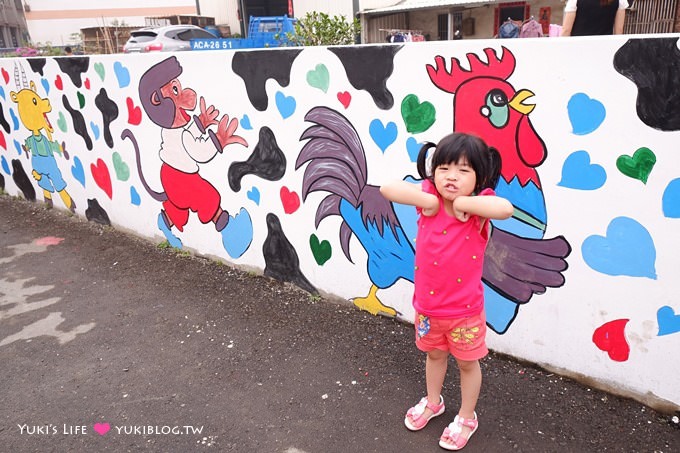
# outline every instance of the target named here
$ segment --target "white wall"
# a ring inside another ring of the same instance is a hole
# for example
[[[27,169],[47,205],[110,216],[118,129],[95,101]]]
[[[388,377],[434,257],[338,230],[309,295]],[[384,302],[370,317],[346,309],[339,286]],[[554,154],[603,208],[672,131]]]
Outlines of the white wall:
[[[677,109],[664,103],[677,92],[678,35],[643,36],[631,44],[628,36],[613,37],[451,41],[342,48],[351,58],[344,61],[327,48],[277,49],[241,52],[185,52],[174,55],[183,66],[180,82],[240,124],[236,134],[248,141],[248,148],[234,143],[199,166],[201,176],[213,185],[232,218],[221,234],[208,219],[204,225],[192,211],[184,230],[163,231],[158,220],[163,204],[144,191],[131,142],[120,138],[123,129],[130,129],[139,142],[143,174],[154,191],[164,190],[159,176],[162,162],[158,152],[161,143],[182,145],[161,135],[161,128],[140,108],[139,77],[170,54],[96,56],[89,59],[81,79],[73,81],[57,59],[47,59],[42,75],[32,71],[26,60],[0,60],[3,113],[9,127],[0,131],[0,181],[7,193],[43,201],[45,194],[31,174],[38,161],[26,159],[22,147],[30,133],[9,94],[15,87],[14,64],[20,62],[41,97],[50,99],[54,140],[65,143],[70,157],[54,156],[56,164],[76,205],[76,215],[98,217],[90,204],[97,202],[113,223],[154,241],[181,241],[181,246],[240,266],[284,270],[275,277],[359,303],[374,283],[384,287],[376,292],[384,310],[410,323],[412,286],[406,274],[391,286],[380,279],[398,268],[398,260],[386,260],[377,269],[368,267],[369,258],[388,255],[389,234],[383,242],[377,232],[362,233],[346,210],[314,224],[318,205],[341,184],[331,179],[302,200],[308,163],[295,164],[308,140],[300,137],[314,123],[304,116],[319,106],[341,115],[327,125],[335,134],[356,132],[362,145],[352,145],[356,157],[365,155],[366,183],[375,186],[416,173],[412,157],[419,142],[436,140],[474,119],[478,134],[502,151],[510,175],[525,168],[517,153],[529,162],[536,155],[527,149],[543,141],[546,154],[535,168],[540,179],[540,192],[531,183],[505,195],[519,207],[536,194],[547,211],[547,227],[542,233],[521,223],[495,223],[496,231],[516,231],[516,236],[549,239],[563,237],[572,249],[566,260],[569,268],[545,273],[564,276],[566,282],[549,284],[545,294],[535,294],[525,303],[494,299],[487,289],[487,317],[492,328],[487,339],[491,348],[565,373],[584,376],[610,390],[625,393],[649,403],[680,406],[677,353],[680,330],[678,292],[680,197],[680,120]],[[495,130],[480,113],[490,90],[501,86],[511,94],[527,88],[535,95],[524,102],[537,105],[517,130],[503,126]],[[456,95],[437,89],[426,69],[440,55],[448,68],[457,58],[465,76],[470,68],[468,53],[480,57],[471,74],[477,82],[467,84],[468,103],[456,105]],[[551,269],[545,258],[553,250],[526,255],[527,268],[511,271],[521,261],[503,262],[504,283],[520,286],[534,278],[529,274]],[[110,126],[111,144],[106,142],[104,118],[94,99],[104,89],[119,111]],[[326,146],[319,151],[331,160],[318,162],[318,179],[338,174],[323,165],[349,155],[347,149]],[[343,255],[340,234],[343,219],[354,228],[349,244],[352,262]],[[631,79],[651,80],[658,91],[649,104]],[[642,46],[626,57],[633,66],[619,73],[613,61],[636,42]],[[409,238],[415,222],[413,210],[396,211]],[[489,68],[487,53],[516,63],[512,75],[503,74],[494,57]],[[354,86],[367,70],[376,86],[371,92]],[[408,122],[402,114],[402,102],[408,98],[417,114]],[[247,91],[247,84],[266,73],[272,77],[261,80],[262,91]],[[413,127],[428,112],[436,112],[431,126]],[[404,242],[405,269],[411,269],[412,249]],[[84,114],[79,135],[71,111]],[[301,51],[288,68],[283,57]],[[392,60],[379,55],[394,51],[394,71],[389,71]],[[66,208],[59,196],[53,194],[55,208]],[[377,75],[382,69],[391,74],[383,84]],[[371,190],[360,180],[355,184],[368,194]],[[240,172],[239,188],[229,183]],[[539,241],[529,246],[549,247],[549,242]],[[262,139],[267,127],[274,140]],[[251,170],[240,173],[249,158]],[[281,257],[294,257],[300,262],[286,261]],[[347,167],[355,173],[360,163]]]

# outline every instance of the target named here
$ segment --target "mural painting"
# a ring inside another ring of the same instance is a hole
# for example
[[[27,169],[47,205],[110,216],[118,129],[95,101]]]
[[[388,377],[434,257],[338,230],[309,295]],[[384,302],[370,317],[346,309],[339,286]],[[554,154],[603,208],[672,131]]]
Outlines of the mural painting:
[[[677,264],[678,239],[670,233],[680,217],[679,128],[677,72],[680,62],[677,37],[630,39],[620,37],[597,40],[522,40],[514,45],[483,40],[389,45],[225,51],[0,60],[0,188],[6,192],[72,212],[102,224],[119,225],[148,238],[250,268],[314,294],[329,294],[349,300],[360,310],[413,322],[412,295],[416,209],[389,202],[379,194],[380,184],[398,178],[417,184],[415,162],[420,146],[454,131],[477,134],[501,153],[504,167],[495,192],[513,202],[513,218],[494,222],[483,273],[490,347],[517,357],[598,379],[615,380],[620,387],[680,404],[680,395],[666,357],[677,349],[680,327],[680,304],[671,296],[680,290],[671,275]],[[571,65],[550,47],[558,42],[575,55],[589,54],[582,67]],[[654,372],[653,389],[642,386]],[[585,70],[601,74],[596,78],[581,76]]]

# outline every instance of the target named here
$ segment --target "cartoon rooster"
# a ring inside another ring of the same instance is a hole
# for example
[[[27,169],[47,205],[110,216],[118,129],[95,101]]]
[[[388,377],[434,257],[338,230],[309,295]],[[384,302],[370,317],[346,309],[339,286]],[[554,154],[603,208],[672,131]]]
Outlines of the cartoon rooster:
[[[427,65],[427,71],[432,82],[443,91],[454,94],[454,131],[474,134],[484,139],[488,145],[498,149],[502,157],[502,170],[496,193],[512,202],[515,210],[511,219],[493,222],[493,232],[487,247],[483,277],[485,284],[485,301],[488,323],[497,333],[504,333],[518,313],[519,305],[528,302],[534,293],[541,294],[549,287],[560,287],[565,282],[561,272],[567,269],[566,258],[572,249],[564,237],[560,236],[543,241],[547,223],[547,214],[540,180],[536,169],[548,157],[545,144],[535,131],[529,117],[536,105],[525,102],[535,94],[526,89],[516,90],[507,80],[515,69],[515,56],[504,46],[500,60],[492,47],[484,50],[488,62],[484,63],[474,54],[467,54],[470,70],[464,70],[456,58],[451,58],[451,71],[447,72],[444,57],[435,56],[435,66]]]
[[[483,276],[487,303],[487,322],[495,332],[504,333],[517,315],[519,305],[528,302],[534,293],[544,293],[547,287],[559,287],[565,282],[561,272],[567,268],[565,258],[572,249],[563,237],[542,241],[546,222],[545,207],[536,168],[546,157],[545,145],[534,130],[527,116],[533,107],[523,102],[533,94],[526,90],[516,92],[505,79],[514,71],[514,57],[507,50],[502,61],[496,59],[492,49],[485,49],[490,64],[484,64],[475,55],[467,55],[472,68],[464,72],[456,62],[450,74],[444,70],[442,57],[436,57],[436,69],[428,65],[428,72],[435,85],[456,95],[454,110],[456,122],[455,130],[477,134],[500,151],[504,159],[502,177],[496,192],[512,201],[516,209],[512,219],[495,223],[487,249]],[[378,187],[367,184],[367,167],[363,146],[355,129],[343,115],[326,107],[315,107],[304,118],[314,124],[303,133],[301,140],[310,140],[303,146],[296,163],[296,169],[309,162],[304,172],[302,193],[304,200],[310,193],[318,191],[329,192],[316,210],[316,227],[326,216],[339,215],[343,220],[340,229],[340,239],[343,252],[350,261],[349,242],[353,233],[368,254],[368,274],[373,284],[368,296],[354,299],[355,305],[374,314],[396,315],[396,310],[381,303],[376,290],[389,287],[401,278],[413,282],[414,248],[410,238],[415,237],[415,209],[388,202],[380,195]]]

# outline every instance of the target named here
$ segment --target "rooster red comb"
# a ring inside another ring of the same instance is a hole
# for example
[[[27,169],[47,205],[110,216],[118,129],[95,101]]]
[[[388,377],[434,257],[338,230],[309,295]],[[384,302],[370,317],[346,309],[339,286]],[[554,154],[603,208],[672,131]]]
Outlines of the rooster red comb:
[[[515,64],[515,59],[513,54],[506,48],[502,47],[503,52],[500,60],[496,55],[495,49],[489,48],[483,49],[489,63],[483,63],[475,53],[468,53],[466,56],[470,64],[470,70],[462,68],[458,59],[454,57],[451,58],[451,71],[447,72],[444,57],[439,55],[435,57],[435,61],[436,67],[428,64],[427,69],[430,78],[434,85],[444,91],[451,93],[455,93],[460,86],[465,82],[471,79],[481,77],[493,77],[505,80],[514,72]]]

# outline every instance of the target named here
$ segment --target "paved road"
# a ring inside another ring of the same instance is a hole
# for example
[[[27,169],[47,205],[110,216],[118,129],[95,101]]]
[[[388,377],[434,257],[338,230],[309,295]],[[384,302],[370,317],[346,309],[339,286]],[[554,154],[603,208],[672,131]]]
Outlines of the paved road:
[[[277,452],[438,452],[437,437],[456,412],[457,374],[451,371],[445,389],[448,411],[417,434],[403,428],[404,411],[424,393],[422,357],[412,344],[412,326],[360,312],[347,303],[313,298],[294,287],[210,261],[158,247],[148,241],[36,204],[0,195],[0,381],[2,385],[0,413],[0,452],[189,451]],[[481,425],[465,452],[564,452],[615,451],[680,452],[680,430],[668,414],[660,414],[636,402],[593,390],[561,377],[493,353],[482,363],[485,379],[478,410]]]

